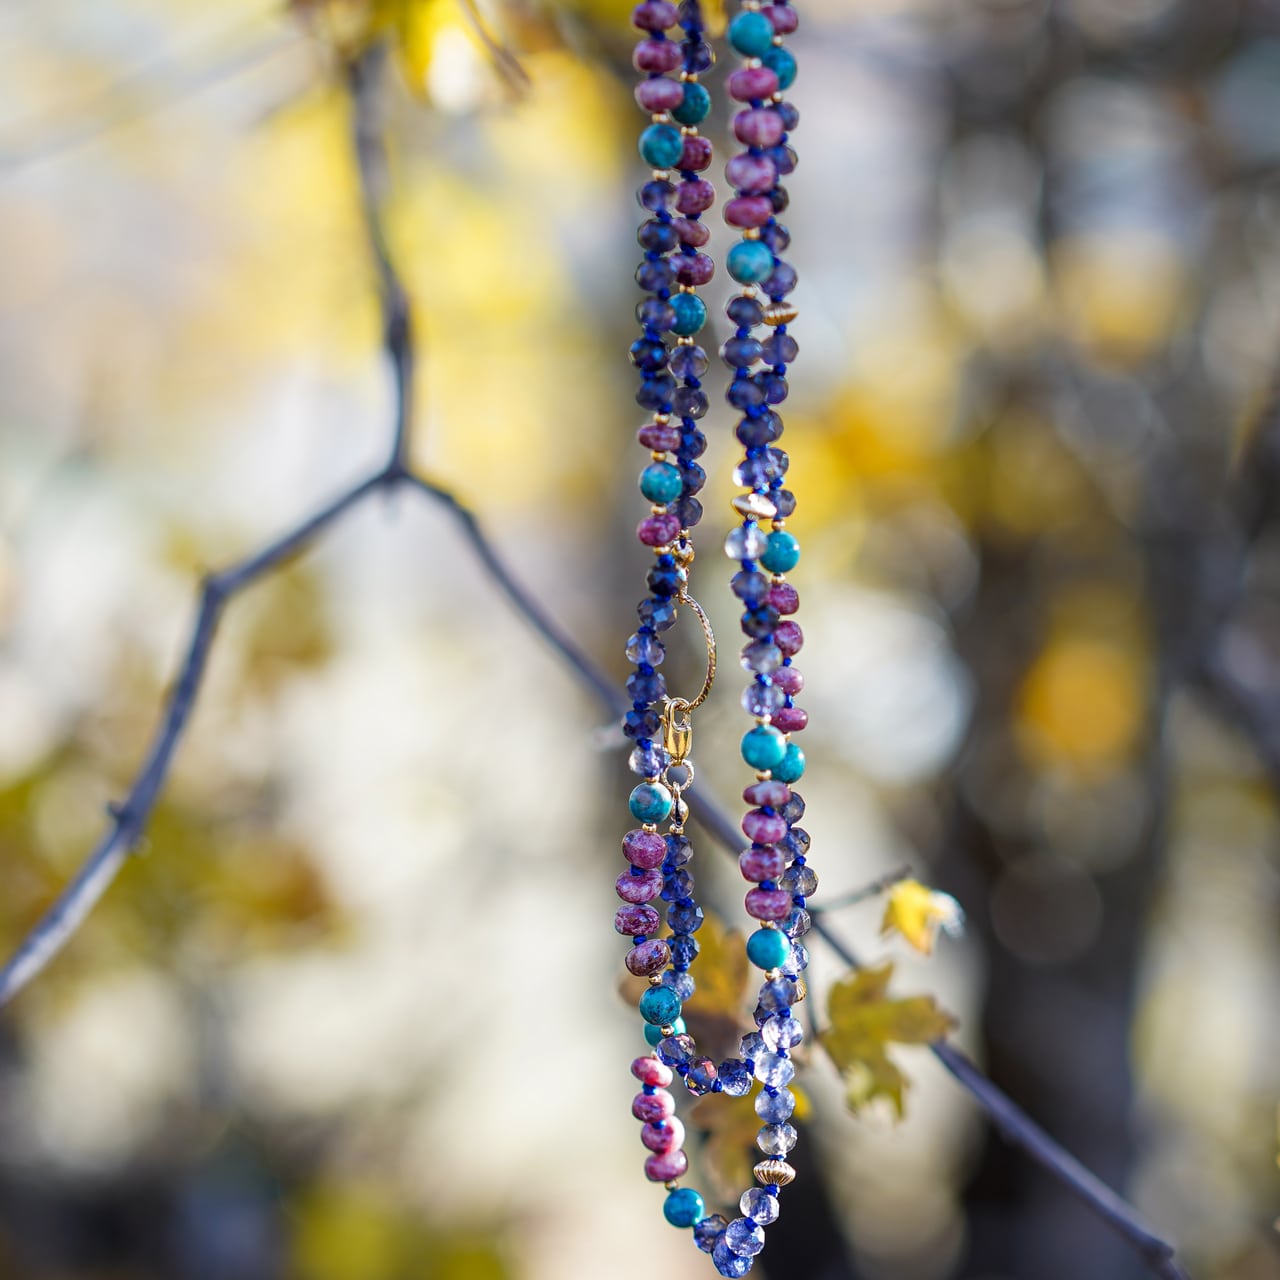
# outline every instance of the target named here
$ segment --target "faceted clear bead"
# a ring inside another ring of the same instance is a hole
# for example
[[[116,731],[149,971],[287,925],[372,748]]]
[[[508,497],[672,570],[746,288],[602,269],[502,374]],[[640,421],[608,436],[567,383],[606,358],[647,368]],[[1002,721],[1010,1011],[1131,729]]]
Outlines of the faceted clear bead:
[[[816,892],[818,885],[818,878],[815,872],[808,866],[793,867],[785,873],[780,882],[780,887],[793,894],[809,897]]]
[[[754,1071],[756,1078],[769,1087],[780,1088],[790,1083],[795,1074],[795,1067],[789,1058],[767,1050],[754,1059]],[[662,1053],[662,1046],[671,1042],[663,1041],[659,1048],[659,1056],[666,1060]],[[675,1039],[688,1039],[688,1037],[676,1037]]]
[[[702,1057],[692,1062],[685,1076],[685,1085],[689,1092],[695,1096],[701,1096],[709,1093],[712,1089],[718,1074],[715,1064],[710,1058]]]
[[[661,774],[671,760],[665,749],[653,742],[647,745],[637,745],[632,751],[629,758],[629,766],[632,772],[646,778],[655,777]]]
[[[667,835],[666,840],[666,862],[677,868],[685,865],[692,859],[692,846],[688,837],[681,835]]]
[[[690,897],[694,886],[694,881],[692,873],[680,867],[665,876],[661,895],[664,901],[673,902]]]
[[[713,1214],[705,1217],[695,1224],[693,1228],[693,1234],[694,1242],[700,1250],[710,1253],[721,1240],[728,1223],[724,1216],[719,1214]]]
[[[794,856],[807,855],[812,843],[809,833],[804,829],[793,825],[784,842],[788,851]],[[792,805],[785,806],[782,815],[789,824],[794,824],[799,818],[803,812],[804,802],[800,800],[800,813],[792,816],[785,811]]]
[[[753,1079],[751,1071],[745,1062],[739,1059],[728,1059],[720,1064],[719,1075],[723,1093],[732,1097],[741,1097],[750,1092]]]
[[[696,1042],[687,1034],[679,1034],[662,1039],[657,1046],[657,1055],[662,1062],[669,1066],[689,1063],[696,1055]],[[757,1078],[761,1078],[757,1068]],[[789,1082],[785,1080],[780,1083]]]
[[[753,1257],[764,1248],[764,1231],[748,1218],[738,1218],[730,1222],[725,1233],[724,1242],[732,1252],[743,1257]]]
[[[741,1039],[739,1052],[742,1059],[750,1063],[768,1049],[758,1032],[753,1032],[745,1035]]]
[[[759,674],[770,674],[781,665],[783,656],[779,647],[769,641],[757,640],[745,647],[742,652],[740,661],[744,669]]]
[[[741,699],[743,708],[752,716],[771,716],[785,705],[785,694],[775,686],[754,682],[745,689]]]
[[[627,642],[626,655],[629,661],[635,664],[645,663],[655,666],[660,665],[665,657],[665,646],[652,634],[639,632],[632,635]]]
[[[792,941],[792,946],[787,958],[782,967],[784,974],[791,977],[798,977],[809,965],[809,953],[802,943]]]
[[[786,1156],[795,1145],[798,1137],[797,1132],[792,1125],[784,1123],[767,1125],[761,1129],[757,1136],[757,1145],[767,1156]]]
[[[784,977],[766,983],[760,988],[759,1005],[771,1014],[778,1014],[789,1009],[794,1002],[797,994],[795,982]]]
[[[780,1209],[778,1196],[770,1194],[765,1188],[754,1187],[744,1192],[740,1200],[740,1208],[743,1215],[762,1225],[766,1225],[778,1219]]]
[[[763,1092],[756,1097],[755,1110],[760,1119],[769,1124],[780,1124],[789,1119],[795,1110],[795,1096],[790,1090],[783,1088],[773,1093]]]
[[[788,1015],[779,1015],[771,1018],[760,1028],[760,1033],[767,1047],[775,1052],[792,1048],[803,1040],[803,1029],[798,1019]]]
[[[679,995],[682,1001],[689,999],[694,993],[696,987],[695,980],[689,973],[668,969],[662,974],[661,981],[662,985],[671,989]]]
[[[768,544],[766,534],[754,523],[747,523],[730,531],[725,542],[725,553],[730,559],[738,561],[759,559],[764,553]]]
[[[725,1237],[722,1236],[712,1249],[712,1260],[718,1274],[727,1277],[740,1277],[745,1275],[751,1270],[755,1259],[734,1253],[727,1245]]]
[[[676,933],[691,934],[697,931],[702,926],[705,916],[703,909],[695,904],[672,903],[667,909],[667,922],[672,931]]]
[[[781,927],[788,937],[794,939],[804,935],[811,929],[812,923],[809,912],[802,908],[795,908]]]

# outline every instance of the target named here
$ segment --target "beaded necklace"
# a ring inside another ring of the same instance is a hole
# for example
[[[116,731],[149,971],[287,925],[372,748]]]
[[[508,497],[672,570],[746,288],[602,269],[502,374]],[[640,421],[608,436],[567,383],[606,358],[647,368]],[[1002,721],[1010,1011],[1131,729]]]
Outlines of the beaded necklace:
[[[626,654],[635,665],[623,731],[635,741],[629,766],[644,779],[632,790],[628,807],[640,826],[622,839],[630,869],[618,877],[617,931],[633,939],[625,967],[651,984],[638,1002],[653,1055],[637,1058],[630,1068],[642,1087],[631,1108],[642,1124],[646,1176],[668,1189],[663,1214],[672,1225],[688,1229],[722,1276],[745,1276],[764,1244],[764,1228],[779,1216],[779,1191],[796,1176],[785,1157],[795,1145],[792,1050],[804,1035],[790,1007],[804,996],[806,901],[818,883],[807,863],[809,837],[798,825],[805,803],[790,787],[804,773],[804,755],[789,736],[805,728],[807,716],[793,701],[804,681],[792,662],[804,639],[792,615],[799,597],[783,576],[799,561],[799,544],[784,526],[796,499],[784,486],[788,457],[776,444],[784,427],[774,407],[787,397],[787,368],[798,350],[786,327],[797,313],[785,299],[795,286],[795,271],[781,259],[790,235],[776,219],[788,204],[780,179],[796,167],[788,136],[799,116],[781,95],[795,79],[796,62],[781,40],[798,26],[791,4],[747,0],[729,25],[728,42],[743,61],[727,78],[728,93],[742,105],[732,125],[744,149],[725,169],[736,195],[724,206],[725,220],[743,234],[727,255],[726,269],[742,290],[727,306],[735,331],[720,353],[733,373],[726,399],[741,416],[734,435],[745,450],[733,479],[743,491],[732,502],[740,522],[726,538],[725,553],[740,566],[730,586],[744,608],[742,665],[752,676],[741,702],[756,724],[742,737],[742,755],[757,777],[745,790],[743,829],[751,844],[740,856],[748,914],[760,923],[746,943],[747,958],[765,974],[754,1017],[758,1029],[741,1038],[740,1056],[717,1064],[700,1052],[680,1013],[695,987],[690,971],[704,914],[695,899],[683,791],[692,783],[692,711],[708,696],[715,674],[715,642],[705,615],[688,591],[693,528],[700,521],[705,439],[697,424],[709,406],[700,382],[709,360],[694,338],[707,321],[706,307],[696,291],[714,272],[701,216],[714,202],[714,187],[698,175],[711,165],[711,146],[696,130],[712,105],[697,77],[713,63],[697,1],[641,0],[631,19],[643,34],[632,61],[646,77],[636,88],[637,102],[653,119],[640,135],[639,154],[655,172],[639,191],[640,205],[651,214],[637,234],[645,255],[635,278],[648,295],[636,308],[643,333],[630,350],[641,379],[636,401],[655,416],[637,434],[653,458],[640,475],[641,494],[653,504],[637,535],[656,555]],[[760,1080],[757,1184],[743,1193],[735,1220],[707,1211],[702,1195],[678,1182],[689,1169],[670,1085],[678,1074],[689,1093],[743,1096]],[[704,689],[691,701],[670,696],[658,668],[666,653],[659,635],[675,624],[680,603],[690,605],[702,625],[709,657]],[[657,937],[661,919],[652,902],[664,900],[669,937]],[[761,324],[772,330],[761,341],[752,334]]]

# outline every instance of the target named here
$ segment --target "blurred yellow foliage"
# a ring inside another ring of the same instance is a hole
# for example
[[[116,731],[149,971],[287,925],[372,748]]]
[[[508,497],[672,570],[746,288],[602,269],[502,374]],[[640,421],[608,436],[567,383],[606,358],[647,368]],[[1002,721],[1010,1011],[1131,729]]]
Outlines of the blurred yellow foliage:
[[[939,927],[951,932],[959,932],[964,916],[958,902],[950,895],[933,890],[912,878],[899,882],[891,888],[881,927],[882,934],[897,930],[914,949],[927,955],[932,953]]]

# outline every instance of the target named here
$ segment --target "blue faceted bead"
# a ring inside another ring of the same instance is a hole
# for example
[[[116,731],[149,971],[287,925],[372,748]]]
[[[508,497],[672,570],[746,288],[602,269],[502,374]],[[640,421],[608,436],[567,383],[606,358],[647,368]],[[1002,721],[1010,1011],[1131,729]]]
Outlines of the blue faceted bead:
[[[688,972],[666,969],[661,976],[662,985],[671,989],[680,997],[682,1001],[687,1001],[694,993],[696,986],[694,979]],[[679,1032],[685,1030],[683,1018],[674,1025]]]
[[[625,652],[629,661],[636,664],[660,665],[665,657],[665,646],[652,633],[638,632],[629,637]]]
[[[758,1148],[766,1155],[772,1157],[785,1157],[795,1147],[798,1137],[797,1132],[791,1124],[765,1125],[759,1132],[756,1140]]]
[[[794,982],[784,977],[763,984],[759,996],[759,1005],[773,1015],[788,1010],[795,1001],[797,988]]]
[[[649,293],[656,293],[673,289],[676,284],[675,270],[669,259],[645,260],[636,269],[635,278],[639,287]]]
[[[707,371],[709,360],[706,352],[700,345],[676,345],[669,357],[669,366],[673,374],[680,379],[699,378]]]
[[[705,1217],[705,1205],[700,1193],[690,1188],[676,1188],[665,1199],[663,1209],[665,1218],[671,1225],[681,1228],[691,1228]]]
[[[665,367],[668,359],[666,346],[658,339],[641,338],[633,342],[630,348],[630,355],[633,365],[646,372],[655,372]]]
[[[659,776],[667,766],[670,760],[669,755],[664,748],[652,742],[638,743],[631,753],[628,761],[631,771],[643,777],[648,778]]]
[[[802,796],[792,790],[790,799],[781,811],[781,815],[790,825],[798,822],[804,815],[806,806]],[[807,851],[809,840],[808,833],[797,828],[792,830],[789,834],[798,838],[803,835]]]
[[[729,404],[738,409],[745,410],[763,405],[765,401],[764,391],[750,378],[736,378],[730,385],[726,394],[726,398]],[[735,483],[743,483],[737,476],[735,472]]]
[[[768,1124],[779,1124],[788,1120],[794,1112],[796,1103],[795,1095],[788,1089],[780,1088],[771,1093],[766,1091],[757,1096],[754,1106],[757,1116]]]
[[[702,1219],[694,1225],[693,1231],[694,1241],[698,1248],[705,1252],[710,1253],[721,1239],[728,1224],[726,1219],[721,1214],[713,1214]]]
[[[783,102],[775,105],[774,109],[782,120],[785,130],[789,132],[796,128],[800,119],[800,114],[797,108],[791,102]]]
[[[778,1196],[761,1187],[753,1187],[742,1194],[739,1205],[743,1215],[762,1225],[770,1224],[778,1218],[780,1209]]]
[[[746,1218],[737,1218],[729,1223],[725,1233],[724,1242],[731,1251],[743,1257],[750,1258],[759,1253],[764,1248],[764,1231],[752,1221]]]
[[[788,1012],[772,1017],[761,1026],[760,1033],[767,1047],[774,1052],[788,1050],[803,1040],[803,1030],[799,1021]]]
[[[666,837],[666,853],[665,862],[677,868],[688,863],[692,856],[692,845],[687,836],[671,834]]]
[[[733,369],[747,368],[761,359],[763,352],[762,342],[752,337],[735,337],[726,340],[721,349],[721,358]]]
[[[781,424],[776,414],[770,413],[754,418],[744,418],[735,429],[735,436],[746,448],[757,448],[765,446],[777,439],[781,432]]]
[[[695,426],[687,424],[682,429],[678,456],[685,461],[691,461],[701,456],[706,451],[707,443],[705,435]]]
[[[707,478],[706,471],[700,466],[691,462],[681,468],[681,475],[684,493],[695,494],[701,491],[705,485]]]
[[[685,1033],[679,1033],[673,1036],[660,1040],[657,1046],[657,1056],[668,1066],[686,1065],[697,1056],[697,1046],[692,1037]],[[666,990],[666,988],[652,988],[650,989]]]
[[[795,939],[809,932],[812,925],[810,914],[803,908],[797,907],[791,912],[786,921],[780,925],[789,938]]]
[[[753,608],[758,606],[766,599],[770,586],[770,579],[764,574],[754,570],[750,571],[738,571],[731,580],[731,590],[747,606]]]
[[[674,625],[677,615],[676,607],[669,598],[647,598],[640,603],[637,609],[638,616],[644,625],[660,632],[669,629]]]
[[[753,1082],[753,1075],[746,1062],[739,1059],[728,1059],[720,1064],[719,1073],[723,1093],[733,1097],[741,1097],[749,1093]]]
[[[729,319],[740,328],[749,329],[760,325],[763,321],[764,306],[756,299],[748,296],[734,296],[727,305],[726,312]]]
[[[780,843],[786,852],[793,858],[803,857],[807,854],[811,846],[811,837],[805,829],[797,827],[792,827]],[[782,816],[789,822],[794,822],[803,812],[803,801],[799,801],[801,813],[792,818],[787,811],[793,807],[791,801],[782,809]],[[793,796],[793,801],[800,798]]]
[[[794,493],[786,489],[778,489],[771,493],[771,497],[775,504],[779,518],[785,518],[793,514],[796,508],[796,501]]]
[[[772,372],[761,377],[760,384],[764,396],[765,402],[772,405],[781,403],[786,400],[789,394],[789,385],[785,376]]]
[[[776,366],[793,362],[797,357],[799,350],[797,341],[790,334],[774,332],[762,345],[762,356],[768,364]]]
[[[769,684],[754,682],[744,690],[742,697],[742,705],[747,712],[754,716],[772,715],[785,705],[786,699],[781,689]]]
[[[703,512],[702,504],[693,496],[683,496],[677,502],[670,505],[669,511],[676,515],[680,522],[682,528],[691,529],[695,527],[701,519]]]
[[[668,908],[667,921],[669,926],[675,933],[688,934],[694,933],[702,926],[704,919],[704,913],[701,907],[693,903],[684,904],[674,903]]]
[[[649,571],[646,578],[648,588],[655,597],[666,598],[678,596],[687,581],[687,570],[673,566],[668,567],[655,565]]]
[[[758,639],[743,649],[740,661],[744,669],[759,674],[770,674],[782,664],[783,657],[780,647],[770,642]]]
[[[684,58],[687,69],[698,74],[707,70],[715,63],[715,55],[712,46],[704,40],[684,45]]]
[[[661,254],[667,254],[677,247],[680,239],[673,222],[654,219],[642,223],[637,232],[637,239],[643,249]]]
[[[691,897],[694,886],[694,881],[691,873],[683,869],[678,869],[665,877],[661,896],[664,901],[673,902]]]
[[[652,709],[638,710],[634,709],[623,717],[623,735],[632,739],[653,739],[661,729],[661,715]]]
[[[686,1087],[693,1096],[702,1096],[712,1091],[718,1075],[715,1064],[710,1058],[700,1057],[693,1061],[684,1077]]]
[[[790,1083],[796,1073],[794,1063],[787,1057],[767,1050],[754,1059],[754,1074],[765,1086],[779,1088]]]
[[[740,1277],[746,1275],[753,1266],[754,1258],[738,1255],[728,1248],[725,1238],[721,1237],[712,1250],[712,1260],[718,1274],[727,1277]]]
[[[783,253],[791,246],[791,236],[787,227],[775,221],[761,229],[761,239],[771,250],[776,255]]]
[[[778,300],[794,290],[798,282],[798,274],[792,265],[784,261],[780,261],[767,279],[763,282],[762,287],[771,298]]]
[[[809,955],[806,947],[802,944],[793,940],[790,954],[783,967],[783,971],[787,976],[798,977],[809,965]],[[808,919],[808,913],[801,910],[803,915]]]
[[[658,411],[667,411],[676,388],[675,379],[665,374],[660,375],[647,375],[635,395],[636,403],[646,409]]]
[[[663,179],[654,179],[642,185],[637,194],[638,201],[643,208],[651,212],[656,212],[666,208],[674,198],[676,193],[675,187],[670,181]]]
[[[686,386],[678,389],[672,397],[673,412],[683,419],[697,420],[704,417],[709,407],[709,400],[706,393],[699,388]]]
[[[762,1038],[758,1032],[753,1032],[745,1035],[741,1038],[739,1051],[741,1058],[748,1062],[753,1062],[756,1057],[767,1051]]]
[[[772,635],[781,619],[777,609],[767,605],[745,611],[741,616],[740,623],[743,633],[757,639],[764,638]]]
[[[637,673],[628,678],[627,687],[628,694],[634,702],[652,703],[662,699],[666,692],[665,679],[659,674],[642,675]]]
[[[679,967],[686,968],[691,964],[698,954],[700,949],[700,943],[693,937],[689,935],[678,935],[670,940],[670,949],[673,963]]]

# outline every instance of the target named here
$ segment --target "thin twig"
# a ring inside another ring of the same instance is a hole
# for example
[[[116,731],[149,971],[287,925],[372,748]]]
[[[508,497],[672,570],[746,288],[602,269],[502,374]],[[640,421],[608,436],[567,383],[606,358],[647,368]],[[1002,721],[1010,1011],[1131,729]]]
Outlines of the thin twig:
[[[492,63],[506,85],[512,97],[518,99],[524,96],[530,88],[530,80],[518,58],[508,47],[489,30],[488,25],[474,0],[459,0],[460,6],[470,26],[489,56]]]
[[[836,898],[808,908],[811,915],[827,914],[856,905],[881,895],[900,882],[911,877],[912,868],[904,865],[885,874],[861,888]]]

